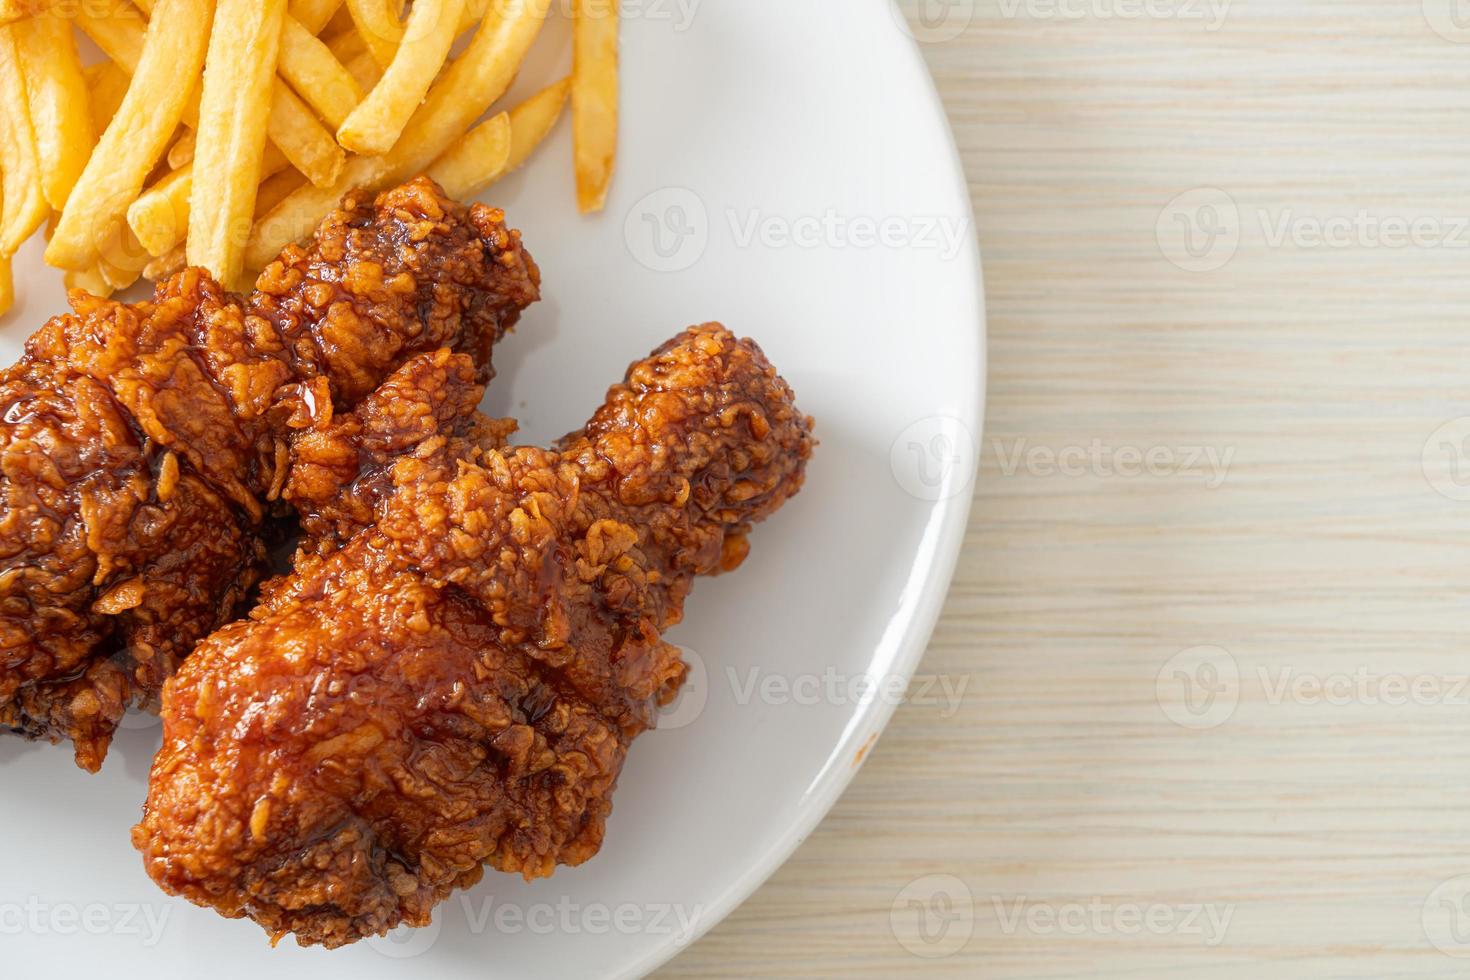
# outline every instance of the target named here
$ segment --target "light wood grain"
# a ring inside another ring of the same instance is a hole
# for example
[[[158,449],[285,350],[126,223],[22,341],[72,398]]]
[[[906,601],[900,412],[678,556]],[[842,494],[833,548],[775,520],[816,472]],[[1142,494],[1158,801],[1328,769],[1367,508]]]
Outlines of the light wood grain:
[[[1470,406],[1470,110],[1470,47],[1432,31],[1418,0],[1236,0],[1218,31],[1197,20],[1096,16],[1130,0],[1072,0],[1080,19],[1048,18],[1053,3],[980,0],[960,37],[924,47],[968,167],[986,268],[991,360],[987,434],[966,551],[923,671],[971,680],[968,695],[952,718],[938,706],[902,708],[846,797],[794,859],[736,914],[662,972],[663,977],[1461,976],[1470,968],[1430,944],[1423,909],[1439,883],[1470,871],[1470,691],[1456,688],[1470,669],[1470,505],[1438,494],[1424,474],[1425,442]],[[1088,462],[1076,477],[1001,466],[1022,439],[1025,447],[1208,448],[1234,456],[1219,488],[1190,473],[1110,477]],[[1155,225],[1175,195],[1203,186],[1225,190],[1241,214],[1239,251],[1215,272],[1187,273],[1164,258]],[[937,872],[961,878],[973,898],[974,934],[958,953],[933,961],[912,956],[896,938],[890,908],[909,882]],[[1201,644],[1223,647],[1240,673],[1238,708],[1219,726],[1195,731],[1170,721],[1169,658]],[[1363,212],[1367,228],[1389,219],[1426,219],[1448,243],[1386,248],[1359,230],[1337,245],[1272,241],[1282,220],[1298,228]],[[1196,904],[1231,916],[1220,943],[1203,927],[1129,933],[1128,907],[1172,909],[1177,923]],[[1346,697],[1276,691],[1282,680],[1342,677]],[[1386,674],[1421,684],[1418,703],[1399,704]],[[1045,909],[1071,916],[1083,908],[1084,926],[1048,928]],[[1044,910],[1008,928],[1016,903]]]

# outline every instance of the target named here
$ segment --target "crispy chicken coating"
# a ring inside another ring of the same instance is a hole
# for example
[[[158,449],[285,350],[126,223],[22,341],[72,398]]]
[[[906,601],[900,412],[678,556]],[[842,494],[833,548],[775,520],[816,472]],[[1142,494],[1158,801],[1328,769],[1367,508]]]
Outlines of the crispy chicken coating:
[[[426,925],[437,902],[480,879],[484,866],[533,878],[590,859],[601,847],[612,793],[628,749],[682,685],[687,666],[660,634],[678,621],[695,576],[731,569],[744,558],[746,533],[799,490],[812,448],[811,423],[756,345],[711,324],[689,330],[630,369],[586,427],[551,449],[501,447],[508,428],[471,417],[431,434],[431,422],[479,399],[464,357],[420,357],[390,382],[396,397],[365,404],[356,417],[321,429],[309,482],[334,499],[333,461],[364,441],[398,457],[327,521],[337,536],[360,527],[326,555],[303,550],[292,575],[274,583],[250,619],[226,626],[202,644],[164,691],[164,746],[155,761],[143,820],[132,832],[148,872],[164,889],[233,917],[251,917],[277,939],[292,933],[302,945],[341,946],[403,924]]]
[[[291,247],[263,272],[248,299],[227,294],[200,270],[188,270],[159,285],[152,301],[130,306],[73,292],[74,313],[55,318],[31,337],[21,360],[0,375],[0,727],[32,738],[74,741],[77,764],[95,772],[127,707],[154,707],[164,682],[195,643],[235,615],[262,574],[265,536],[280,505],[293,433],[306,431],[334,406],[351,407],[415,354],[445,347],[464,352],[478,379],[488,380],[490,348],[538,296],[539,272],[498,210],[452,205],[430,181],[420,180],[377,197],[350,196],[322,225],[309,247]]]

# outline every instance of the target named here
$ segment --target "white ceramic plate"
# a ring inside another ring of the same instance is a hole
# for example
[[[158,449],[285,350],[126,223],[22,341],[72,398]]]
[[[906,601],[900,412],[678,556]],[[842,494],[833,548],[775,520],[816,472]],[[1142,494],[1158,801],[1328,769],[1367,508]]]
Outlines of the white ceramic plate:
[[[637,742],[622,779],[602,855],[533,885],[493,872],[479,887],[442,905],[432,927],[337,951],[269,948],[261,929],[161,895],[128,842],[159,733],[156,719],[131,718],[100,777],[73,769],[67,750],[0,738],[0,820],[6,848],[0,867],[0,945],[9,974],[320,977],[325,970],[366,977],[580,978],[638,976],[657,967],[729,913],[786,859],[841,795],[927,645],[964,531],[983,400],[984,318],[968,197],[945,120],[914,42],[887,1],[625,0],[625,141],[607,214],[587,220],[575,214],[566,124],[528,169],[493,190],[544,269],[547,298],[499,350],[489,410],[522,418],[525,438],[544,441],[578,425],[628,364],[686,325],[715,318],[758,340],[816,419],[820,443],[805,491],[752,537],[752,556],[737,574],[700,583],[673,640],[691,650],[695,679],[661,729]],[[0,356],[13,360],[31,329],[64,307],[59,277],[29,248],[17,266],[23,305],[0,329]],[[522,80],[523,91],[556,76],[565,26],[554,26]]]

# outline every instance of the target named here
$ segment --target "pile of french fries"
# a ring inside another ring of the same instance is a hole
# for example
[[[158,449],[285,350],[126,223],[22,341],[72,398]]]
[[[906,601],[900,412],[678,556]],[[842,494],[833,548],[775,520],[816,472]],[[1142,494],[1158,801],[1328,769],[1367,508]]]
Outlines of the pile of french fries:
[[[618,0],[573,0],[573,73],[512,108],[490,115],[510,87],[550,12],[551,0],[411,0],[313,0],[0,0],[0,313],[14,302],[10,260],[25,241],[44,228],[47,263],[65,271],[67,285],[103,296],[190,266],[201,266],[229,288],[242,288],[288,244],[305,240],[345,193],[355,188],[382,189],[426,172],[456,198],[469,198],[526,162],[571,102],[577,198],[584,213],[602,209],[611,179],[618,137]],[[77,34],[90,38],[106,60],[84,67],[78,53]]]

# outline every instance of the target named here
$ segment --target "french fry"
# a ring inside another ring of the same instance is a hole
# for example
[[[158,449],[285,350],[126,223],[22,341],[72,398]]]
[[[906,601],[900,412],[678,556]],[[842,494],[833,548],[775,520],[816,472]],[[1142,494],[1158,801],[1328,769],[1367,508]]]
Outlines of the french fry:
[[[0,0],[0,25],[16,22],[27,18],[31,18],[46,11],[50,7],[51,0]]]
[[[510,111],[511,145],[504,172],[508,174],[520,168],[549,134],[562,114],[572,86],[571,79],[563,79],[532,96]]]
[[[186,238],[189,222],[189,204],[193,189],[193,165],[186,165],[172,171],[145,191],[130,205],[126,215],[128,225],[145,249],[153,256],[164,255]]]
[[[197,145],[197,137],[194,131],[190,130],[180,136],[169,149],[166,159],[169,167],[174,171],[187,166],[193,161]]]
[[[306,178],[293,168],[287,168],[270,176],[261,183],[257,196],[255,216],[259,217],[268,213],[289,196],[307,183]]]
[[[211,0],[158,0],[153,21],[149,26],[143,50],[125,98],[74,189],[45,255],[49,264],[82,270],[93,264],[105,242],[126,228],[124,220],[128,206],[135,200],[153,166],[163,157],[168,141],[181,120],[204,59],[212,13]]]
[[[267,130],[268,135],[289,161],[318,185],[331,186],[340,175],[345,159],[345,153],[330,132],[323,127],[312,110],[281,80],[275,84]],[[106,15],[91,12],[84,3],[75,18],[76,23],[114,62],[131,74],[135,72],[141,53],[147,22],[133,9],[114,2]],[[185,125],[197,130],[199,117],[199,91],[195,86],[181,118]],[[155,0],[139,0],[139,5],[151,12]]]
[[[149,280],[156,281],[167,278],[183,270],[186,266],[186,250],[183,246],[179,246],[164,256],[155,259],[143,268],[143,276]]]
[[[333,186],[340,176],[346,163],[346,154],[307,106],[281,82],[276,82],[266,132],[292,164],[318,186]]]
[[[99,266],[94,265],[82,270],[66,270],[63,275],[63,282],[68,292],[79,289],[102,298],[110,297],[113,290],[102,273]]]
[[[342,124],[337,133],[338,142],[351,151],[370,156],[381,155],[392,149],[446,61],[455,39],[465,0],[416,0],[404,29],[404,37],[379,82]]]
[[[39,16],[20,21],[15,28],[24,71],[32,121],[36,136],[44,196],[51,209],[61,210],[87,163],[97,138],[90,110],[87,89],[69,22],[56,16]]]
[[[364,89],[371,88],[381,78],[381,73],[376,64],[367,52],[363,51],[346,63],[347,69]]]
[[[505,94],[545,22],[551,0],[494,0],[493,8],[463,54],[453,62],[430,91],[424,104],[414,115],[392,152],[380,157],[353,157],[333,188],[303,187],[256,223],[246,254],[246,268],[264,268],[286,245],[304,238],[351,187],[377,188],[425,170],[470,128],[476,119]]]
[[[397,48],[410,28],[401,21],[400,12],[403,5],[402,0],[348,0],[347,10],[351,23],[349,31],[343,33],[343,38],[349,33],[361,40],[370,51],[380,71],[385,70],[395,57]],[[455,33],[456,37],[475,26],[483,19],[491,0],[465,0]],[[339,55],[339,60],[347,61],[346,57]]]
[[[467,198],[482,190],[505,173],[511,156],[512,138],[511,114],[502,112],[469,132],[463,139],[437,160],[427,173],[429,177],[439,183],[449,197],[459,199]]]
[[[0,165],[3,169],[3,215],[0,219],[0,257],[12,256],[27,239],[46,221],[49,211],[43,192],[40,165],[28,104],[26,85],[16,40],[15,25],[0,27]]]
[[[135,73],[142,54],[148,22],[132,7],[120,2],[109,4],[105,13],[99,12],[84,4],[77,11],[73,19],[75,24],[106,54],[109,59],[130,76]]]
[[[219,0],[206,64],[195,159],[187,248],[189,264],[204,268],[227,287],[235,285],[243,270],[244,248],[253,219],[265,147],[265,124],[271,110],[272,92],[286,13],[287,0]]]
[[[292,0],[289,8],[290,16],[303,26],[314,36],[318,36],[342,7],[343,0]]]
[[[194,168],[191,161],[167,174],[142,193],[129,208],[127,218],[129,226],[142,244],[152,256],[163,256],[185,240],[191,220],[191,204]],[[271,177],[289,168],[289,163],[275,146],[266,146],[261,162],[262,194]]]
[[[12,260],[8,258],[0,258],[0,317],[8,314],[14,307],[15,296],[12,267]]]
[[[404,31],[399,15],[403,5],[401,0],[346,0],[346,7],[359,33],[380,69],[386,71],[396,55],[398,41],[402,38]]]
[[[372,60],[361,34],[355,28],[351,28],[345,32],[325,40],[328,48],[336,59],[350,69],[352,62],[360,56],[366,54]],[[381,70],[374,59],[373,63],[378,77],[381,77]]]
[[[574,63],[571,88],[576,183],[580,210],[585,214],[604,209],[616,158],[619,113],[618,44],[619,18],[618,0],[576,0],[574,35]]]
[[[309,105],[334,129],[340,126],[363,100],[364,92],[352,75],[332,53],[329,48],[295,17],[287,17],[281,34],[279,64],[280,74]]]
[[[130,84],[130,75],[112,62],[107,60],[86,71],[86,79],[90,95],[90,109],[94,132],[101,133],[105,131],[119,108]]]

